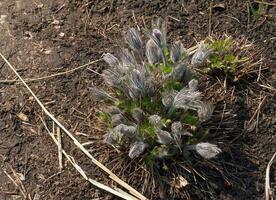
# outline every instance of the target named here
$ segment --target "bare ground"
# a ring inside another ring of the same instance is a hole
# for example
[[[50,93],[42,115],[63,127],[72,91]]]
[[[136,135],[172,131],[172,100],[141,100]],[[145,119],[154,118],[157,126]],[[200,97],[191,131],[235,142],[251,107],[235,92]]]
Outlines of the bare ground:
[[[77,1],[55,0],[44,1],[20,0],[16,1],[2,0],[0,4],[0,37],[1,51],[16,68],[24,78],[35,78],[53,74],[71,69],[99,58],[103,52],[111,52],[120,46],[122,31],[129,26],[143,25],[145,21],[148,25],[151,18],[158,16],[169,16],[169,36],[180,38],[188,48],[205,38],[210,30],[213,34],[220,35],[226,33],[234,37],[244,36],[255,43],[257,51],[265,58],[260,68],[259,79],[255,76],[249,76],[228,88],[235,86],[235,96],[232,104],[228,101],[222,101],[221,106],[231,107],[237,116],[235,137],[238,134],[237,151],[225,159],[235,166],[230,173],[235,177],[234,185],[217,189],[217,199],[263,199],[265,170],[267,164],[276,149],[275,124],[275,72],[275,21],[276,6],[266,6],[266,10],[259,18],[255,18],[248,10],[248,5],[254,5],[249,1],[229,1],[220,5],[218,1],[191,1],[187,3],[179,1],[129,1],[125,3],[118,1]],[[57,149],[42,127],[39,116],[46,118],[31,96],[20,83],[4,81],[15,79],[14,75],[1,60],[0,63],[0,199],[15,199],[24,196],[11,181],[4,172],[12,174],[11,168],[25,176],[22,182],[26,195],[35,196],[41,199],[113,199],[115,198],[93,187],[88,183],[66,162],[64,172],[55,176],[58,172]],[[99,141],[104,133],[103,124],[99,125],[95,113],[98,107],[92,102],[89,87],[102,84],[100,78],[90,71],[85,69],[62,76],[30,82],[31,87],[46,106],[72,133],[82,132],[90,137],[75,135],[78,139],[84,142],[91,140]],[[107,178],[98,170],[65,138],[65,148],[79,161],[90,176],[105,183]],[[102,146],[97,145],[98,149],[92,146],[91,150],[100,161],[106,163],[110,168],[115,167],[115,163],[109,163],[108,156],[100,154]],[[106,66],[101,62],[90,67],[99,72]],[[22,121],[17,115],[23,112],[28,118],[27,122]],[[254,122],[256,126],[249,130]],[[113,153],[105,149],[106,154]],[[128,175],[124,175],[122,179],[127,179]],[[276,182],[274,174],[272,181]],[[210,6],[214,6],[211,13]],[[271,173],[276,173],[274,168]]]

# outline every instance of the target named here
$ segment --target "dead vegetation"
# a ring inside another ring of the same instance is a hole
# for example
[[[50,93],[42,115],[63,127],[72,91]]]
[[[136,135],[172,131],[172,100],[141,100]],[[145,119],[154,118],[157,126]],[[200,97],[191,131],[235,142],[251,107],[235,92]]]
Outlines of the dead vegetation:
[[[243,179],[244,171],[250,173],[255,170],[252,160],[254,155],[250,155],[248,147],[244,146],[244,141],[248,139],[248,134],[259,134],[273,126],[273,117],[267,117],[263,114],[264,110],[274,110],[269,106],[275,104],[275,83],[269,74],[273,63],[264,53],[264,47],[260,47],[258,43],[252,43],[244,37],[240,38],[233,36],[234,46],[231,50],[241,57],[248,57],[234,72],[230,74],[219,71],[213,71],[207,74],[200,67],[197,71],[200,76],[199,87],[204,93],[204,99],[216,101],[216,106],[212,119],[201,127],[209,127],[211,139],[222,146],[223,154],[220,159],[208,160],[199,159],[195,162],[184,161],[177,163],[170,163],[171,170],[165,174],[148,167],[140,158],[132,160],[123,152],[118,152],[101,141],[103,136],[106,132],[106,125],[99,120],[96,113],[101,105],[93,105],[93,109],[87,112],[83,109],[82,101],[70,111],[78,120],[77,124],[70,128],[72,135],[68,137],[74,140],[71,147],[65,134],[66,130],[61,123],[53,124],[46,115],[41,114],[36,106],[34,113],[36,117],[42,116],[42,122],[39,118],[35,123],[45,126],[41,129],[43,133],[49,133],[53,140],[59,144],[52,135],[56,130],[55,126],[61,127],[63,131],[63,153],[68,160],[79,172],[84,178],[94,185],[126,199],[134,198],[145,199],[143,195],[150,199],[162,198],[180,198],[184,199],[193,198],[217,197],[222,188],[247,189]],[[108,173],[112,171],[111,176],[114,180],[110,180],[107,176],[95,176],[95,180],[89,178],[96,174],[92,169],[90,159],[86,160],[75,152],[73,143],[78,144],[79,148],[87,155],[93,155],[94,162],[105,165],[109,170],[103,167]],[[36,88],[40,81],[46,81],[53,79],[67,77],[69,73],[89,67],[91,63],[74,69],[45,76],[37,74],[33,77],[26,78],[26,82],[33,83],[32,87]],[[109,42],[110,33],[121,33],[119,22],[113,22],[111,17],[109,23],[105,21],[105,26],[100,26],[99,20],[96,29],[98,33]],[[32,199],[28,187],[24,187],[24,181],[19,181],[18,174],[10,168],[9,172],[5,171],[23,197]],[[17,111],[18,117],[29,130],[37,131],[30,128],[29,117],[23,112]],[[22,80],[3,78],[0,84],[11,86],[15,84],[21,88]],[[271,161],[266,176],[266,197],[274,195],[269,180]],[[147,18],[142,16],[137,16],[133,13],[132,17],[135,25],[146,24]],[[55,173],[53,178],[68,170],[67,161],[62,167],[61,160],[55,163],[56,167],[64,168],[64,171]],[[90,4],[83,5],[89,20],[93,10]],[[95,77],[99,78],[101,69],[89,68],[92,73],[96,73]],[[114,186],[116,182],[125,187],[129,194]],[[97,130],[97,135],[88,134],[90,129]],[[54,157],[62,157],[59,150],[59,155],[57,149]],[[83,125],[91,116],[92,120],[84,127]],[[64,117],[65,127],[71,123]],[[112,0],[109,13],[114,9]],[[181,21],[175,16],[171,21]],[[85,22],[86,30],[91,22]],[[221,38],[216,35],[212,38]],[[84,98],[84,94],[78,98]],[[69,156],[68,152],[75,157]],[[75,78],[75,73],[71,74]],[[47,104],[51,105],[51,100]],[[265,173],[260,175],[265,177]],[[266,126],[264,121],[268,122]],[[99,181],[105,184],[101,185]],[[1,68],[6,67],[4,64]]]

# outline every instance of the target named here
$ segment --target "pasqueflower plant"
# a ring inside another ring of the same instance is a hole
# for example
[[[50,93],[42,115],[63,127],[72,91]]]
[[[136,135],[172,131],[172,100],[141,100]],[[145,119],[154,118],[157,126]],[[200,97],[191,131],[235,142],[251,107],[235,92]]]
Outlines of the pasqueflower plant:
[[[128,152],[128,156],[132,159],[139,157],[143,157],[147,164],[153,164],[163,159],[169,158],[180,157],[188,152],[194,152],[202,157],[206,159],[210,159],[218,155],[221,151],[217,145],[206,142],[198,142],[194,136],[199,131],[198,128],[201,123],[210,119],[214,108],[213,104],[202,100],[202,94],[198,89],[198,80],[193,70],[196,67],[205,63],[207,59],[212,53],[212,49],[202,41],[197,50],[193,55],[179,42],[168,44],[166,38],[166,24],[158,20],[153,26],[152,31],[144,30],[144,35],[148,38],[145,43],[136,29],[130,28],[125,35],[125,40],[129,48],[123,48],[117,57],[109,53],[104,53],[103,58],[109,66],[103,71],[102,76],[105,82],[110,88],[109,93],[99,88],[93,88],[93,95],[96,100],[101,101],[105,101],[107,106],[101,109],[100,118],[106,121],[108,125],[108,131],[103,140],[108,144],[121,151]]]

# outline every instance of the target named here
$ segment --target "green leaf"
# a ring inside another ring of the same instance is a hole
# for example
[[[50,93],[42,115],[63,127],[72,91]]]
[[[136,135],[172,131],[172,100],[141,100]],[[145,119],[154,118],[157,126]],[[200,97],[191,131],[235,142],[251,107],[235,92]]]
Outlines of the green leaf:
[[[260,3],[264,1],[260,0],[262,1],[259,3],[255,3],[252,5],[250,7],[251,12],[254,18],[257,20],[263,15],[265,14],[265,5],[262,3]]]
[[[146,66],[149,70],[149,71],[153,72],[157,67],[157,64],[147,64]]]
[[[115,105],[120,109],[125,111],[129,113],[131,113],[133,109],[137,107],[136,103],[134,101],[127,99],[125,100],[119,100],[115,102]]]
[[[146,138],[155,139],[156,137],[156,131],[157,131],[155,127],[147,121],[143,122],[138,128],[139,132],[142,137],[146,139]]]
[[[229,37],[225,39],[220,39],[215,41],[210,45],[212,49],[216,52],[221,53],[226,51],[230,49],[233,44],[233,42],[232,38]]]
[[[155,146],[149,153],[145,158],[145,161],[147,165],[152,166],[155,162],[159,152],[159,150],[157,146]]]
[[[169,80],[165,83],[163,88],[166,90],[176,90],[178,91],[182,89],[183,87],[182,83],[178,81],[174,80]]]
[[[109,121],[110,120],[111,122],[111,117],[108,113],[100,111],[99,114],[99,118],[104,121]]]
[[[110,128],[112,127],[112,119],[109,113],[104,112],[100,111],[99,114],[99,116],[100,120],[101,120],[107,123]]]
[[[187,53],[183,51],[181,51],[180,60],[183,61],[188,57]]]
[[[185,114],[181,116],[181,121],[184,123],[191,125],[196,125],[198,121],[198,119],[196,115],[189,113],[185,113]]]
[[[219,55],[215,54],[211,56],[210,59],[211,68],[213,68],[222,69],[224,66],[223,60],[222,59]]]
[[[224,61],[231,63],[233,63],[237,61],[237,60],[236,56],[232,54],[229,54],[224,56]]]
[[[161,72],[164,74],[168,74],[172,72],[173,68],[170,66],[165,66],[162,62],[160,65]]]
[[[170,57],[170,52],[168,48],[164,48],[163,51],[164,55],[167,59],[167,61]]]
[[[169,171],[169,168],[165,162],[163,162],[163,164],[162,169],[167,172]]]
[[[158,106],[161,107],[158,105],[159,103],[155,101],[152,101],[151,97],[147,96],[145,97],[141,100],[141,103],[142,109],[149,113],[156,112],[158,110]],[[137,103],[138,105],[138,102]]]
[[[163,118],[162,120],[161,118],[161,122],[164,127],[166,127],[172,123],[172,120],[171,119],[167,119]]]

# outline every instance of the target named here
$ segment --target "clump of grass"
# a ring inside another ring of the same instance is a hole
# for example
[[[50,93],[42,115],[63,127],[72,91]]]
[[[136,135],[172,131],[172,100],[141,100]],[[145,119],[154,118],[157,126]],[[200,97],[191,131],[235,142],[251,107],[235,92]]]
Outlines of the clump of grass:
[[[259,2],[255,2],[251,3],[250,8],[251,15],[252,15],[255,20],[259,20],[261,16],[262,17],[264,14],[265,16],[266,10],[267,9],[265,4],[263,3],[266,3],[262,0]]]
[[[144,30],[144,34],[149,39],[145,42],[141,39],[140,34],[136,29],[131,28],[125,36],[125,40],[130,48],[122,48],[119,58],[109,53],[104,54],[103,58],[109,66],[102,74],[104,81],[113,89],[109,93],[94,87],[93,92],[95,99],[105,101],[109,106],[102,108],[100,115],[103,120],[105,120],[109,128],[108,132],[105,136],[104,141],[119,150],[128,152],[128,156],[132,159],[139,157],[143,159],[148,166],[155,167],[161,172],[165,172],[170,169],[168,164],[171,160],[177,162],[180,158],[190,156],[188,159],[195,159],[199,157],[196,154],[206,159],[210,159],[216,157],[221,151],[218,146],[198,137],[204,131],[200,128],[201,123],[210,119],[214,108],[213,103],[202,101],[202,94],[198,89],[198,79],[193,71],[193,67],[206,63],[214,49],[218,52],[224,49],[226,44],[221,44],[220,42],[209,44],[201,42],[198,49],[192,57],[179,41],[169,44],[167,43],[166,34],[166,24],[158,20],[154,25],[152,30]],[[225,61],[230,58],[222,57]]]
[[[204,68],[204,73],[209,73],[215,71],[221,71],[225,73],[226,74],[231,74],[229,75],[235,74],[238,68],[238,66],[246,62],[249,58],[245,56],[241,56],[234,52],[235,45],[235,41],[230,37],[226,36],[225,38],[215,40],[210,37],[206,39],[206,42],[210,49],[212,49],[212,52],[208,59],[207,63]]]

